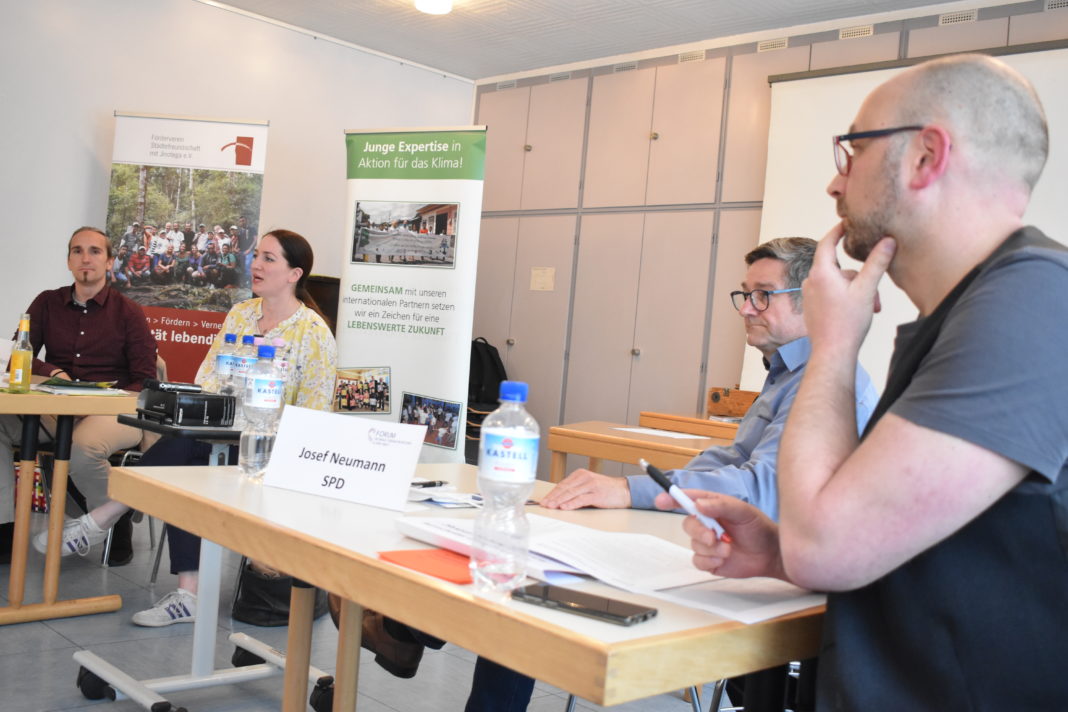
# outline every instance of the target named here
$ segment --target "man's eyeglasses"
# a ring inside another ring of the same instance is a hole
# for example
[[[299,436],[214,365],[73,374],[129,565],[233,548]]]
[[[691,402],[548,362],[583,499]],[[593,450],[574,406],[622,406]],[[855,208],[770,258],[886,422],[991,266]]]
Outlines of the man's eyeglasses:
[[[735,309],[740,311],[747,299],[756,311],[765,311],[770,305],[770,297],[776,294],[796,292],[801,291],[800,287],[794,288],[772,290],[764,290],[760,289],[747,292],[745,291],[732,291],[730,295],[732,303]]]
[[[843,144],[854,140],[885,137],[901,132],[922,130],[925,126],[919,125],[906,126],[859,132],[845,134],[832,137],[835,162],[838,173],[843,176],[848,176],[851,170],[852,154]]]

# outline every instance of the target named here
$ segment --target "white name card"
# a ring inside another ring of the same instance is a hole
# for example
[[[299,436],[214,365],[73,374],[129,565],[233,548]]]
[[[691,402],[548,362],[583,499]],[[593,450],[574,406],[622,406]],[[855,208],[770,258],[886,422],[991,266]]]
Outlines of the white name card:
[[[263,484],[400,511],[405,510],[407,497],[425,434],[425,426],[392,423],[286,405],[280,420],[277,437],[264,478]]]

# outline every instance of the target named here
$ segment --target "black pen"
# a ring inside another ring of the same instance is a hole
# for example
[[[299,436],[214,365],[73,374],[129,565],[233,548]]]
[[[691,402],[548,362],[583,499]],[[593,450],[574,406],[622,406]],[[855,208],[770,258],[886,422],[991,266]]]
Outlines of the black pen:
[[[412,482],[410,487],[419,488],[425,488],[438,487],[443,486],[448,484],[448,482],[440,480],[433,480],[429,481]]]

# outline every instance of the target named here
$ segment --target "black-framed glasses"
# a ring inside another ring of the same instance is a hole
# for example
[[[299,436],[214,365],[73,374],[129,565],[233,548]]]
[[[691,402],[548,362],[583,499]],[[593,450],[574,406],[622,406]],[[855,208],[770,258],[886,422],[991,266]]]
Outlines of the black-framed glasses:
[[[776,294],[796,292],[801,291],[800,287],[792,288],[773,290],[764,290],[760,289],[749,291],[743,291],[737,290],[730,293],[731,300],[735,309],[740,311],[747,299],[756,311],[765,311],[770,305],[770,297]]]
[[[901,132],[922,130],[925,126],[919,125],[906,126],[842,134],[832,137],[835,162],[838,173],[843,176],[848,176],[851,170],[852,154],[843,144],[854,140],[885,137]]]

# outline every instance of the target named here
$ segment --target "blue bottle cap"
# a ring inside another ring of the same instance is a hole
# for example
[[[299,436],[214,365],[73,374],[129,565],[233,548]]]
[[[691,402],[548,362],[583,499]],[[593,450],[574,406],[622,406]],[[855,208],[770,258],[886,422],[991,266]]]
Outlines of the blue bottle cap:
[[[229,333],[224,336],[224,342],[229,344],[232,343],[236,343],[237,338],[236,335],[237,334]]]
[[[270,345],[261,345],[258,349],[258,358],[263,359],[273,359],[275,354],[275,350],[274,346]]]
[[[242,338],[242,345],[250,345],[254,344],[255,336],[253,335],[244,335]]]
[[[500,385],[500,391],[499,400],[503,401],[526,402],[527,400],[529,387],[527,383],[516,381],[502,381]]]

